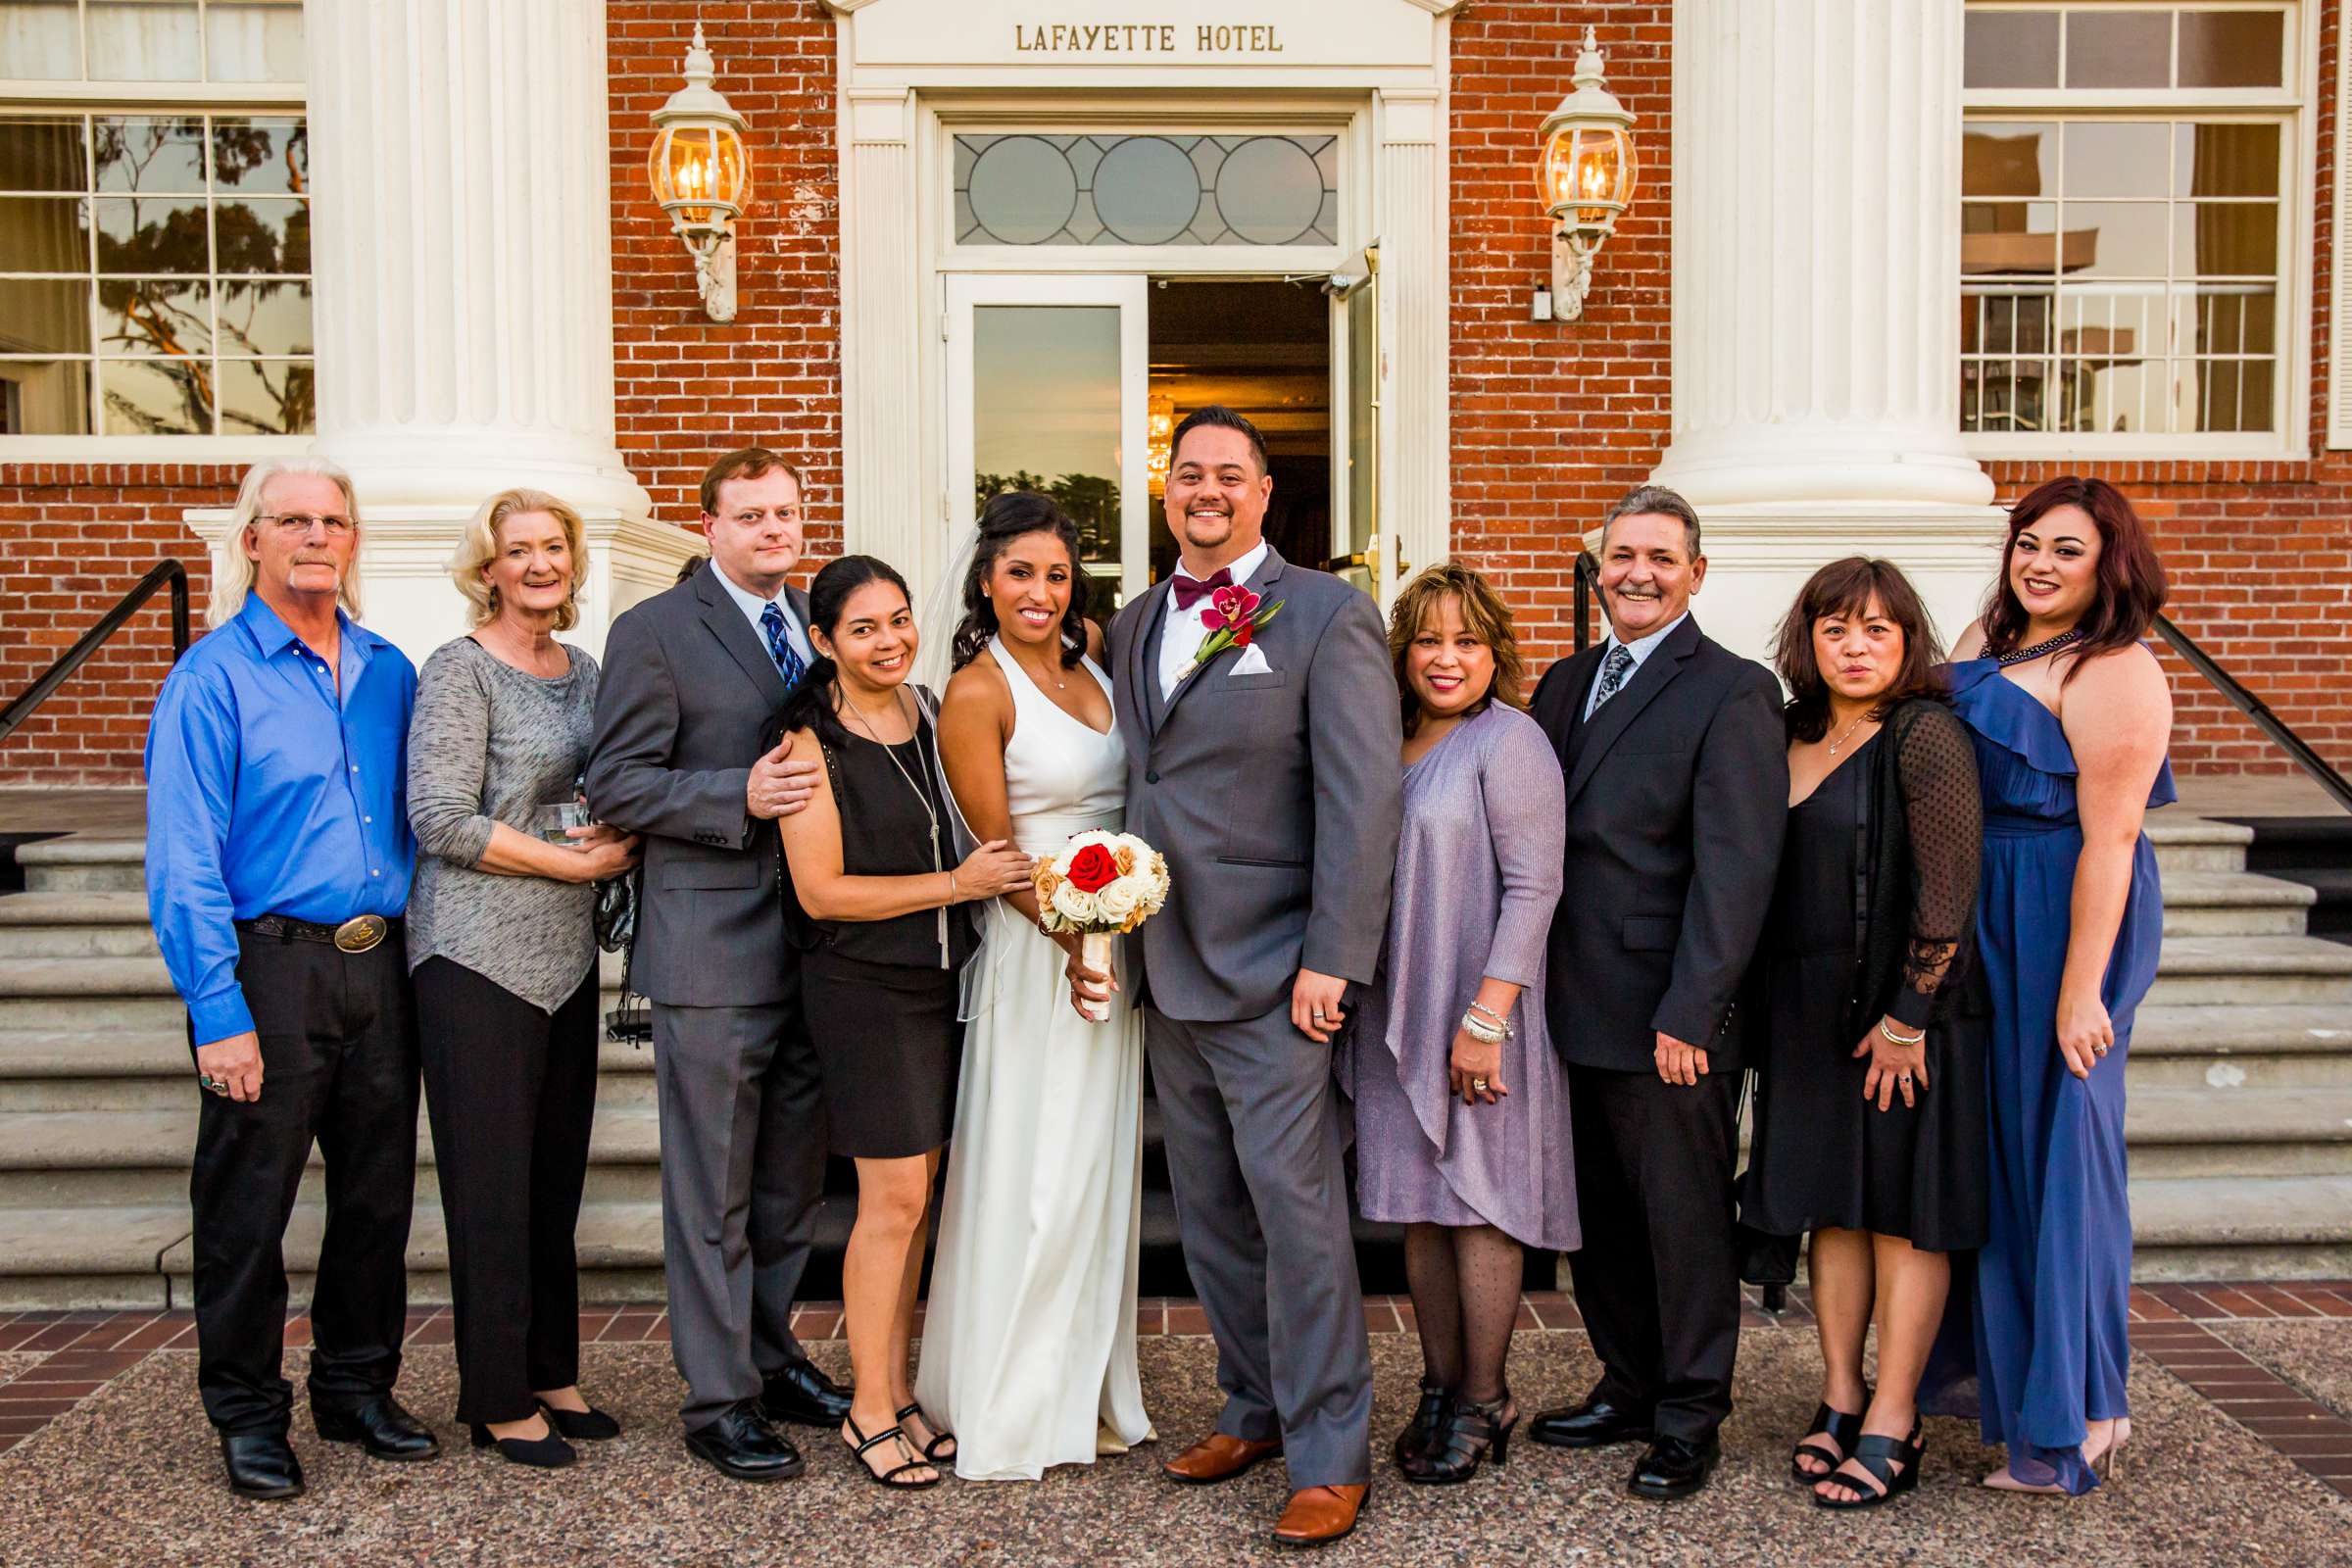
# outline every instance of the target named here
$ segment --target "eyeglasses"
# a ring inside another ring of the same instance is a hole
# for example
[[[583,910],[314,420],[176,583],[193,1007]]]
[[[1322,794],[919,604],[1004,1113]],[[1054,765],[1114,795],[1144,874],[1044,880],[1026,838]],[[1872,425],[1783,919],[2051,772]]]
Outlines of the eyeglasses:
[[[315,525],[322,526],[330,536],[341,537],[350,535],[357,525],[352,517],[335,514],[285,514],[257,515],[256,522],[273,522],[281,536],[292,538],[306,536]]]

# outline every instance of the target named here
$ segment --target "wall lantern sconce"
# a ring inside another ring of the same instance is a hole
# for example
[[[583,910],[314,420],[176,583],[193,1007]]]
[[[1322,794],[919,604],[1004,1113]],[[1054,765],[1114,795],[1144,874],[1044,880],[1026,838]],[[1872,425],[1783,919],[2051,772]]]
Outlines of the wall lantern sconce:
[[[648,171],[655,199],[671,218],[673,229],[694,258],[701,296],[711,320],[733,321],[737,308],[734,225],[749,188],[748,162],[741,135],[744,119],[711,84],[716,70],[699,22],[684,66],[685,82],[652,118],[656,132]]]
[[[1573,79],[1574,89],[1543,122],[1539,181],[1546,211],[1554,225],[1551,310],[1560,319],[1578,319],[1590,287],[1594,257],[1630,203],[1635,187],[1636,164],[1630,128],[1636,119],[1602,85],[1603,62],[1595,28],[1588,26]]]

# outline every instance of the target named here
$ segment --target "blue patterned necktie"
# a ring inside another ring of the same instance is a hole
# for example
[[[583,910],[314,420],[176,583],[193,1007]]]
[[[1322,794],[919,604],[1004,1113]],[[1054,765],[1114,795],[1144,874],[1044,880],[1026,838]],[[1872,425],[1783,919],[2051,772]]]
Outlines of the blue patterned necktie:
[[[788,689],[797,684],[805,671],[805,662],[793,648],[787,636],[785,619],[779,606],[771,601],[763,609],[760,623],[764,634],[769,652]]]
[[[1622,688],[1635,663],[1634,657],[1626,647],[1619,645],[1611,649],[1605,659],[1595,693],[1592,712],[1596,715],[1601,707]]]

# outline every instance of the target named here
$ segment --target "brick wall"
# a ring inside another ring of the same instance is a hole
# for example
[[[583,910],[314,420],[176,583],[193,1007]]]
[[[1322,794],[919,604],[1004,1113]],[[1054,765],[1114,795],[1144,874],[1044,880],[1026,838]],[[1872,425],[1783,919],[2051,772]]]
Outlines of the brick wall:
[[[1456,552],[1502,578],[1541,663],[1570,646],[1572,534],[1655,465],[1669,433],[1670,0],[1481,0],[1454,23],[1452,385]],[[839,551],[840,410],[833,24],[816,0],[614,0],[609,7],[617,442],[664,520],[692,526],[699,471],[720,450],[757,440],[805,458],[812,474],[811,558]],[[2352,766],[2352,710],[2342,681],[2352,662],[2352,453],[2301,463],[2101,466],[2143,504],[2174,577],[2174,616],[2340,765]],[[236,474],[220,468],[23,467],[0,477],[0,697],[18,692],[160,555],[197,556],[180,512],[228,501]],[[1534,200],[1534,129],[1564,91],[1585,23],[1598,26],[1613,89],[1641,121],[1642,190],[1607,250],[1583,320],[1531,323],[1527,296],[1549,270],[1546,224]],[[698,18],[721,63],[720,87],[748,118],[755,191],[739,229],[740,316],[724,326],[704,317],[686,256],[645,189],[651,114],[674,87]],[[0,784],[136,783],[145,710],[169,653],[160,607],[0,750]],[[2184,771],[2283,770],[2286,761],[2180,664],[2170,661],[2180,710],[2174,757]],[[2320,105],[2312,426],[2315,451],[2323,437],[2337,10],[2324,7]],[[2013,499],[2048,470],[2007,463],[1992,469],[2002,500]]]
[[[188,466],[112,466],[20,465],[0,470],[0,701],[12,700],[38,677],[161,559],[177,556],[190,569],[192,631],[201,635],[210,573],[204,545],[180,518],[188,509],[232,505],[241,469]],[[160,595],[0,746],[0,785],[114,785],[139,782],[147,715],[172,660],[168,595]]]

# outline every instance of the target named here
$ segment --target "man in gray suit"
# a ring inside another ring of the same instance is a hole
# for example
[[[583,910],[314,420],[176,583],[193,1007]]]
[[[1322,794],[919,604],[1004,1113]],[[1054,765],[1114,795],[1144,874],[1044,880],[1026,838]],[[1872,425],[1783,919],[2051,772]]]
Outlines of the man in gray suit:
[[[776,454],[755,446],[722,456],[705,474],[700,497],[711,560],[685,581],[620,614],[609,635],[586,792],[598,818],[645,836],[644,896],[630,973],[653,1006],[661,1129],[665,1262],[673,1357],[689,1388],[683,1411],[688,1449],[735,1479],[769,1482],[799,1474],[803,1460],[769,1420],[838,1427],[850,1398],[808,1361],[789,1327],[793,1300],[810,1250],[826,1147],[817,1063],[801,1009],[798,952],[786,935],[793,908],[773,819],[802,808],[815,769],[766,748],[772,716],[808,661],[806,595],[785,580],[801,559],[804,483]]]
[[[1147,1049],[1161,1108],[1184,1252],[1219,1348],[1218,1382],[1227,1398],[1213,1433],[1164,1466],[1177,1481],[1225,1481],[1281,1453],[1294,1493],[1274,1534],[1285,1544],[1322,1544],[1351,1531],[1369,1481],[1370,1368],[1342,1160],[1346,1139],[1330,1053],[1346,1019],[1347,988],[1371,983],[1388,913],[1400,823],[1400,708],[1373,601],[1331,575],[1286,564],[1261,538],[1271,485],[1262,439],[1246,418],[1213,405],[1192,414],[1175,432],[1164,508],[1182,554],[1177,571],[1121,612],[1109,630],[1117,717],[1130,757],[1126,825],[1168,858],[1170,900],[1128,948],[1135,1001],[1146,1008]],[[1239,583],[1281,612],[1246,648],[1196,662],[1219,588]]]

